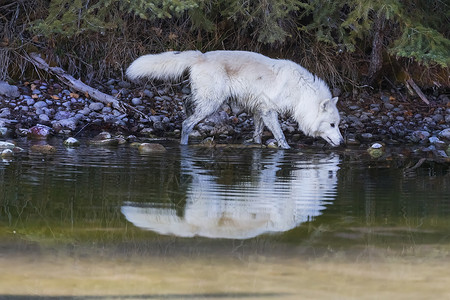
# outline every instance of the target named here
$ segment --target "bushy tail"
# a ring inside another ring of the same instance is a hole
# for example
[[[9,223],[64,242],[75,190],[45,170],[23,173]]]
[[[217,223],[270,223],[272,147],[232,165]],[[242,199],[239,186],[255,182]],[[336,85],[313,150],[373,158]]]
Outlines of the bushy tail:
[[[135,60],[127,69],[126,74],[131,80],[133,80],[145,77],[163,80],[176,79],[182,76],[184,72],[202,56],[201,51],[186,51],[184,52],[166,52],[158,54],[151,54],[142,56]]]

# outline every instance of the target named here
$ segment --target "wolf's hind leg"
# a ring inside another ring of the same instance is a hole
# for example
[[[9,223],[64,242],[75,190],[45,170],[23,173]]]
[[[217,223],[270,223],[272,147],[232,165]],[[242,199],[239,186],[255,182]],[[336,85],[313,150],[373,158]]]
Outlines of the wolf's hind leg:
[[[197,105],[195,106],[193,114],[183,121],[182,126],[181,139],[180,144],[184,145],[188,144],[189,135],[197,124],[207,117],[209,116],[218,110],[223,102],[224,101],[213,101],[213,100],[208,103],[210,105]]]
[[[290,147],[287,142],[284,135],[279,123],[278,119],[278,115],[277,113],[273,111],[268,111],[270,112],[266,112],[262,113],[262,120],[263,120],[265,124],[273,134],[278,143],[278,146],[284,149],[289,149]]]
[[[185,119],[182,123],[182,128],[180,144],[185,145],[189,144],[188,143],[189,135],[192,131],[196,124],[198,124],[201,120],[205,118],[207,116],[202,116],[195,114],[194,114]]]

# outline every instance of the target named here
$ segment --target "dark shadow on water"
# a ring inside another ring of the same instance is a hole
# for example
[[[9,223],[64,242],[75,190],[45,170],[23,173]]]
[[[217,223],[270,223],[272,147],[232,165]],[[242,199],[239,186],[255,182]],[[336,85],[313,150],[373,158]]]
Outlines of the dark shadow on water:
[[[290,295],[286,293],[200,293],[198,294],[169,294],[123,295],[119,295],[91,296],[87,295],[83,296],[63,296],[59,295],[51,296],[29,295],[0,295],[0,300],[88,300],[125,299],[133,300],[131,299],[225,299],[232,298],[230,299],[259,298],[273,298],[277,299],[282,297]]]

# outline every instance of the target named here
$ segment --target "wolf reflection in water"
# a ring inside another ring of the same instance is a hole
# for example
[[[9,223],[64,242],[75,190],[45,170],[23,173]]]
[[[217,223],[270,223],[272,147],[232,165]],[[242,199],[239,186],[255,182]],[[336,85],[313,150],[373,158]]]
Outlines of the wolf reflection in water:
[[[162,234],[184,237],[200,236],[212,238],[223,238],[242,239],[251,238],[264,233],[275,232],[283,232],[294,228],[304,222],[309,221],[320,215],[326,204],[330,203],[336,196],[337,179],[336,174],[339,168],[339,157],[335,154],[316,156],[309,156],[295,162],[288,175],[280,176],[281,166],[284,160],[285,152],[281,151],[274,152],[271,156],[262,160],[260,151],[254,151],[252,161],[252,167],[247,180],[228,184],[219,183],[216,176],[196,164],[193,155],[182,155],[181,176],[191,176],[192,180],[187,188],[187,197],[183,216],[179,216],[174,206],[161,207],[161,203],[157,205],[127,202],[122,207],[122,212],[128,220],[138,227]]]

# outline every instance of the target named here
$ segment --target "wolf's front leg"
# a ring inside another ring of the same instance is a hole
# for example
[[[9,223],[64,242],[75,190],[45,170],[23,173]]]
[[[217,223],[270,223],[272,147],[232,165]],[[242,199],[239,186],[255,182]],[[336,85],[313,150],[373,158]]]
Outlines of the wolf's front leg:
[[[278,119],[278,115],[277,113],[273,111],[268,111],[270,112],[266,112],[262,113],[261,117],[265,124],[273,134],[278,143],[278,147],[285,149],[289,149],[290,147],[287,142],[284,135],[279,123]]]
[[[260,113],[254,113],[253,116],[254,127],[253,141],[258,144],[261,144],[262,142],[262,137],[264,126]]]

